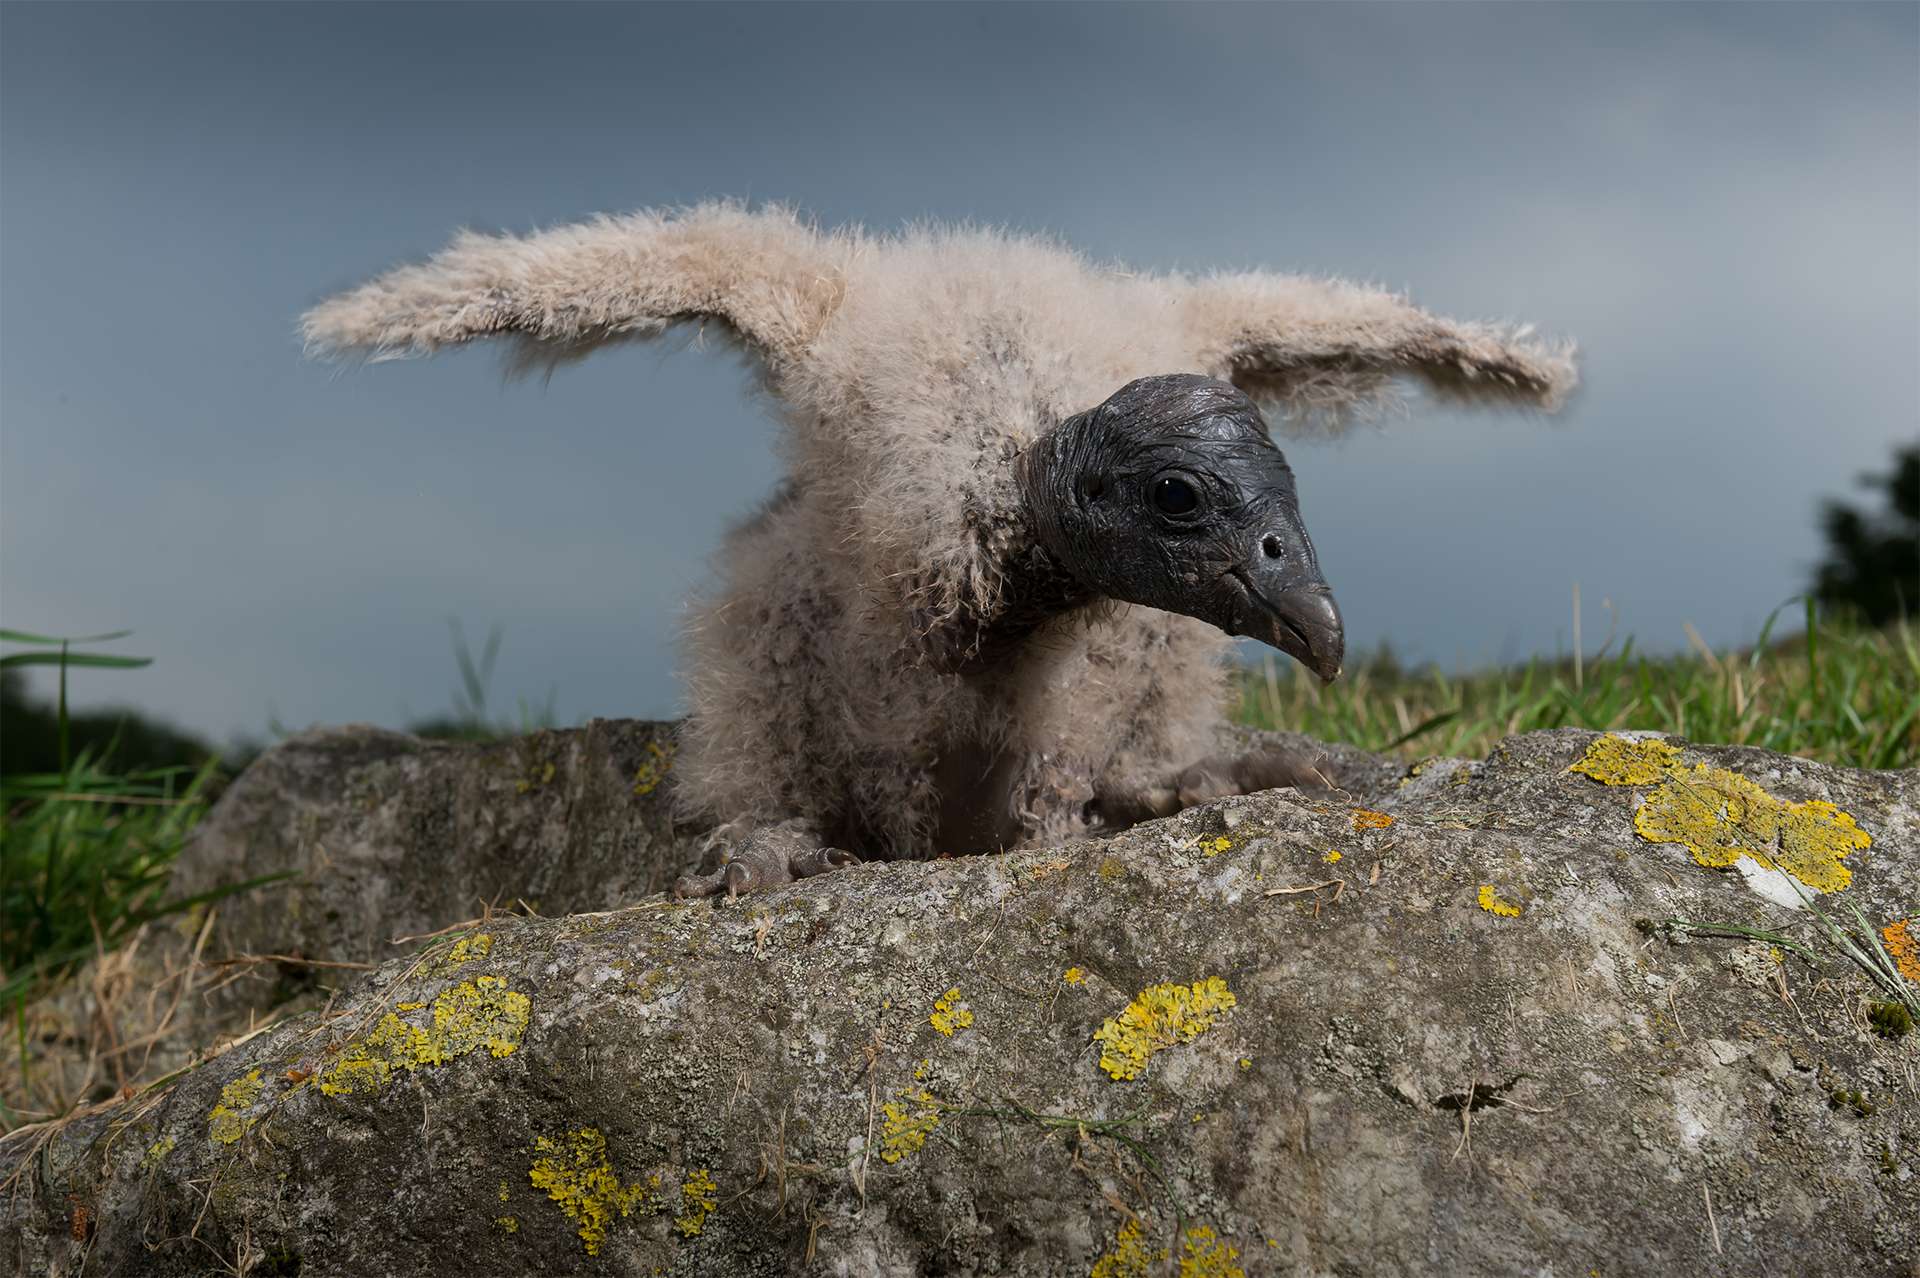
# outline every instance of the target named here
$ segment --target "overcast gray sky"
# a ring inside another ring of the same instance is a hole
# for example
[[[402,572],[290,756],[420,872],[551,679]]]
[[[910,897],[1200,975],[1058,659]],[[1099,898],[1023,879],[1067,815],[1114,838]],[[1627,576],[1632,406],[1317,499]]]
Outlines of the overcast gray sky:
[[[800,6],[6,4],[0,7],[0,625],[61,633],[132,627],[150,670],[82,674],[79,701],[133,701],[218,737],[284,722],[401,721],[447,707],[455,680],[444,618],[507,628],[494,699],[556,694],[560,717],[668,714],[676,702],[674,619],[722,534],[776,479],[768,419],[730,357],[673,343],[608,351],[551,379],[504,383],[491,352],[347,370],[302,363],[294,319],[323,294],[440,247],[457,225],[523,231],[587,215],[727,195],[794,202],[826,222],[968,219],[1055,232],[1094,255],[1152,268],[1270,267],[1358,275],[1458,317],[1518,317],[1582,342],[1586,390],[1560,420],[1425,412],[1336,444],[1290,447],[1305,511],[1358,649],[1388,638],[1404,653],[1456,666],[1564,650],[1576,581],[1595,637],[1605,596],[1644,646],[1674,649],[1688,620],[1719,645],[1746,641],[1819,556],[1816,508],[1920,431],[1920,9],[1913,5]]]

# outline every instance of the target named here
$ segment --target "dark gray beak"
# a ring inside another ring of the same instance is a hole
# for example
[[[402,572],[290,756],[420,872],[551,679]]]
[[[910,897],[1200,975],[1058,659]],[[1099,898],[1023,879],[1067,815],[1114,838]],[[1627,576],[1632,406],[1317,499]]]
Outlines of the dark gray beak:
[[[1329,683],[1341,673],[1344,654],[1344,632],[1341,614],[1329,588],[1324,583],[1269,593],[1261,592],[1248,575],[1236,572],[1256,610],[1244,617],[1242,633],[1278,648]]]

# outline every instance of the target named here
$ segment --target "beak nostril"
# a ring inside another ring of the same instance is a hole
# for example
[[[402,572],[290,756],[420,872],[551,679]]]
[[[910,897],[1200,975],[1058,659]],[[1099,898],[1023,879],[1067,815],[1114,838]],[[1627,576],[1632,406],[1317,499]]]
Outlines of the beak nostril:
[[[1281,558],[1283,553],[1283,546],[1279,536],[1269,534],[1263,538],[1262,545],[1263,551],[1267,557],[1275,559]]]

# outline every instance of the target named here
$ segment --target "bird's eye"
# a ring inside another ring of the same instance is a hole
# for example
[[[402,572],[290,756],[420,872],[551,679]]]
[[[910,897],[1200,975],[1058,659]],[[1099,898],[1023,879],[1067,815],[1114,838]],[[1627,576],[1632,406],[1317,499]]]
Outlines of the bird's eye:
[[[1090,501],[1097,500],[1105,493],[1106,485],[1103,477],[1096,475],[1088,477],[1083,483],[1082,490],[1085,499]]]
[[[1157,510],[1166,515],[1178,516],[1192,513],[1199,504],[1199,495],[1191,484],[1182,479],[1169,477],[1158,480],[1153,486],[1151,494],[1153,504]]]

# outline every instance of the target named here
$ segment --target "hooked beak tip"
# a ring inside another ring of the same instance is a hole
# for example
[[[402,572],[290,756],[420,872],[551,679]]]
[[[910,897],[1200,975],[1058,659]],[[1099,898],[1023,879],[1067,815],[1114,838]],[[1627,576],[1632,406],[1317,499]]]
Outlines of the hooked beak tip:
[[[1341,615],[1330,591],[1323,585],[1285,590],[1269,596],[1254,588],[1252,582],[1243,577],[1242,583],[1258,609],[1252,635],[1290,655],[1328,684],[1342,674],[1344,653],[1344,629]]]

